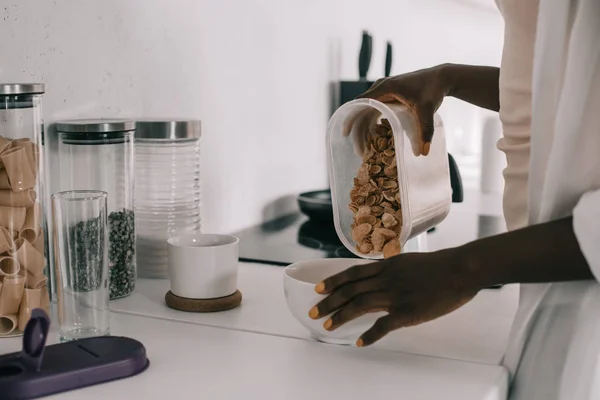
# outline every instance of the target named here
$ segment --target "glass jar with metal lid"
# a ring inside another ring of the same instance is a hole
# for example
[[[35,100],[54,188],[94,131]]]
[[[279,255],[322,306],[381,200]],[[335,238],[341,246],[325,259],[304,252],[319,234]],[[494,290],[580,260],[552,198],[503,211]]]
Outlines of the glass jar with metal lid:
[[[46,266],[46,256],[45,241],[46,231],[43,213],[44,169],[43,156],[41,151],[43,139],[42,98],[45,89],[43,84],[0,84],[0,337],[21,335],[33,309],[40,308],[49,309],[48,276]]]
[[[124,120],[101,120],[78,120],[57,122],[52,128],[48,141],[50,180],[50,194],[74,190],[96,190],[106,192],[109,229],[109,263],[110,299],[126,297],[134,291],[137,277],[135,250],[134,179],[134,142],[135,122]],[[86,223],[73,226],[73,238],[82,242],[76,245],[85,252]],[[84,285],[94,285],[92,277],[82,277],[79,281]]]
[[[200,205],[201,201],[200,178],[200,150],[201,122],[197,120],[139,120],[135,135],[136,169],[136,214],[137,258],[140,276],[155,278],[168,278],[166,241],[169,237],[199,231],[201,227]]]

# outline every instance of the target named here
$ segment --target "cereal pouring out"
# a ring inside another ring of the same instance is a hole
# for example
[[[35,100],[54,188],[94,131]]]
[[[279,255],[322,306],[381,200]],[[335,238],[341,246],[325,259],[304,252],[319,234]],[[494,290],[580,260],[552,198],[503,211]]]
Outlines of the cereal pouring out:
[[[375,125],[367,134],[367,151],[363,158],[363,162],[354,179],[354,186],[350,194],[351,202],[348,207],[354,214],[354,221],[352,225],[352,238],[355,242],[357,251],[362,254],[368,255],[374,252],[382,252],[385,259],[401,253],[399,237],[402,227],[402,214],[399,190],[393,133],[388,120],[382,118],[381,123]]]

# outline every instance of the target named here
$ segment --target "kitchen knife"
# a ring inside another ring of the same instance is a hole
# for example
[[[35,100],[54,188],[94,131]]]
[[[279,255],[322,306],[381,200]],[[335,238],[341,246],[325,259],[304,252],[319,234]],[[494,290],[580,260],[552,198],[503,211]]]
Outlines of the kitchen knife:
[[[389,77],[391,72],[393,56],[392,51],[392,46],[390,42],[388,40],[386,48],[385,69],[385,77]]]
[[[359,56],[359,76],[360,80],[366,80],[368,72],[370,65],[372,53],[372,38],[367,31],[363,31],[362,36],[362,41]]]

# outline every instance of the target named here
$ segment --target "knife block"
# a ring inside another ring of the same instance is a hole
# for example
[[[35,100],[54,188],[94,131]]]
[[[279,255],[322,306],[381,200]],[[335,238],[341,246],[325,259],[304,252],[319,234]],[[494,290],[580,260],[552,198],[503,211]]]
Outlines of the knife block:
[[[339,81],[339,95],[337,103],[336,108],[354,99],[358,96],[362,94],[366,91],[372,86],[374,82],[365,80],[361,80],[357,81]]]

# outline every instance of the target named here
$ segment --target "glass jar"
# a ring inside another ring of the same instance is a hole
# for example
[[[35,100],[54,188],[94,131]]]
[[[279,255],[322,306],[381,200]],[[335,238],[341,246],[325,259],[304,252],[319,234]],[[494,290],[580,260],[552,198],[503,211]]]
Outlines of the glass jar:
[[[41,149],[43,139],[42,104],[43,84],[0,84],[0,333],[0,337],[21,335],[30,317],[33,309],[42,307],[49,314],[49,295],[47,286],[46,251],[45,246],[46,226],[43,213],[44,185],[43,155]]]
[[[386,104],[370,99],[360,99],[346,103],[337,110],[329,121],[327,134],[330,180],[335,227],[340,240],[350,251],[362,258],[379,259],[410,251],[426,251],[426,232],[443,221],[449,212],[452,201],[452,191],[444,128],[441,120],[436,113],[434,120],[435,133],[427,156],[422,156],[419,151],[417,122],[411,111],[399,104]]]
[[[53,127],[49,145],[50,190],[51,194],[67,191],[80,190],[102,191],[107,193],[107,203],[109,234],[109,277],[110,299],[122,298],[129,295],[134,291],[137,277],[135,251],[134,179],[134,142],[135,122],[131,121],[102,120],[80,120],[57,122]],[[78,236],[85,235],[85,230],[78,230]]]
[[[136,167],[136,209],[137,261],[140,276],[152,278],[168,278],[167,249],[167,241],[169,237],[200,231],[201,227],[200,205],[201,201],[200,178],[200,148],[201,124],[199,120],[145,121],[137,121],[135,137]]]

